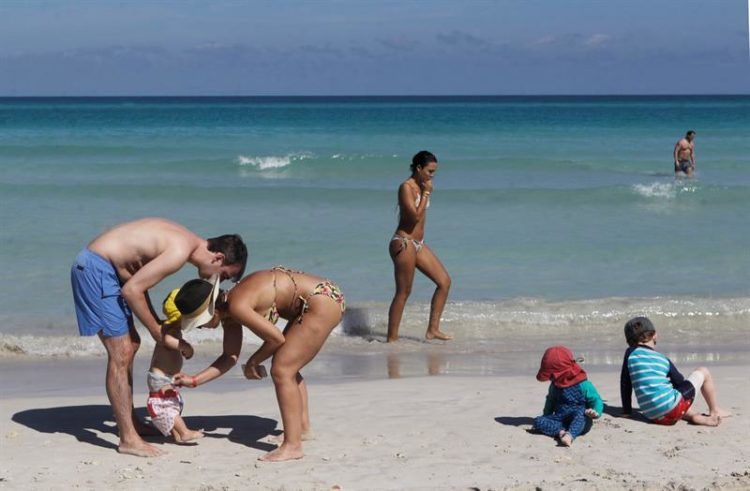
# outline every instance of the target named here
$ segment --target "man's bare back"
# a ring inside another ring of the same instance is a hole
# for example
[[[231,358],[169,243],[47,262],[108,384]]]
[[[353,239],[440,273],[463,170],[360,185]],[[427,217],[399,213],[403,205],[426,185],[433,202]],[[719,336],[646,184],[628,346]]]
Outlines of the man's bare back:
[[[156,218],[146,218],[119,225],[105,232],[90,243],[88,248],[111,262],[115,268],[122,283],[126,282],[139,270],[153,259],[168,250],[173,254],[184,257],[183,264],[188,261],[191,252],[199,246],[203,239],[179,224],[167,220]]]

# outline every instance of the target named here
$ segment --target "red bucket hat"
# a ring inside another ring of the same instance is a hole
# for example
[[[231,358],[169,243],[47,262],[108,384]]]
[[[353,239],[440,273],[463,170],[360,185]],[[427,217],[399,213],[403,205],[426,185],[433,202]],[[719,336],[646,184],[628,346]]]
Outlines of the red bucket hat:
[[[563,346],[555,346],[547,349],[542,358],[540,369],[537,375],[537,380],[541,382],[551,380],[556,387],[561,388],[569,387],[577,384],[587,379],[587,374],[577,363],[570,349]]]

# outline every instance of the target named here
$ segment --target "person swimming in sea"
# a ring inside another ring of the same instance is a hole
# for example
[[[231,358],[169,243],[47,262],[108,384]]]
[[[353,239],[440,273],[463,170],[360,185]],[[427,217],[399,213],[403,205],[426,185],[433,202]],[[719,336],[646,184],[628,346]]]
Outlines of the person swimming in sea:
[[[674,168],[675,176],[678,177],[683,174],[687,177],[693,177],[696,165],[695,160],[695,146],[694,142],[696,134],[695,130],[688,130],[683,138],[680,139],[675,145],[673,153],[674,163]]]

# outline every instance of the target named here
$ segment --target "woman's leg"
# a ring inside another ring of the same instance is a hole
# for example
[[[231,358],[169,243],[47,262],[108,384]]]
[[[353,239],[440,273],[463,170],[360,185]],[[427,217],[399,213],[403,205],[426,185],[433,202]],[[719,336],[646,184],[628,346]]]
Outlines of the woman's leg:
[[[451,340],[451,336],[440,331],[439,326],[444,307],[448,297],[451,281],[447,271],[435,254],[425,245],[417,256],[416,261],[416,267],[424,274],[436,284],[436,289],[432,297],[430,315],[426,337],[428,339],[432,339]]]
[[[417,259],[417,254],[416,249],[410,240],[403,243],[400,241],[391,241],[389,247],[390,255],[394,264],[394,274],[396,286],[396,291],[389,309],[388,331],[387,342],[393,342],[399,339],[399,328],[406,302],[410,294],[414,278]]]
[[[297,377],[300,370],[315,357],[330,333],[341,319],[340,306],[328,298],[320,295],[311,298],[308,303],[310,310],[304,315],[302,323],[293,325],[286,331],[285,342],[274,355],[272,364],[271,373],[274,382],[284,428],[284,440],[279,448],[260,458],[266,461],[281,461],[302,458],[302,445],[303,421],[306,404],[303,400],[307,393],[306,387],[301,387]]]

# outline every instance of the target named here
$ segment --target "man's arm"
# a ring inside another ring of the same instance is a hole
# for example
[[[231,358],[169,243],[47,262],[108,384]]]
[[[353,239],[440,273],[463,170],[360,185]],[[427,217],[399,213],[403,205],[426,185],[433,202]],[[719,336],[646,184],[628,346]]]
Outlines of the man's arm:
[[[680,141],[678,141],[675,145],[673,153],[674,167],[676,172],[680,170],[679,163],[678,155],[680,147]]]
[[[162,343],[162,327],[159,320],[154,314],[154,310],[147,295],[147,291],[166,277],[177,271],[186,263],[190,253],[183,247],[172,247],[150,261],[135,273],[130,279],[126,281],[121,290],[123,297],[132,311],[139,320],[148,330],[157,343]]]

